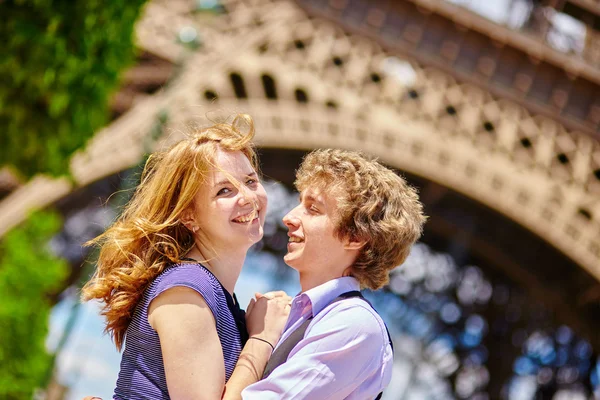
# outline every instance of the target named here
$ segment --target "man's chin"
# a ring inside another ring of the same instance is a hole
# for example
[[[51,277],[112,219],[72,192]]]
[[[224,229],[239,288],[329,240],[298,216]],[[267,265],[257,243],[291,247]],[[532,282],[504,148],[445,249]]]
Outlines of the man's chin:
[[[288,254],[284,255],[283,260],[288,266],[294,269],[297,269],[296,264],[297,266],[298,260],[293,257],[290,253],[286,253]]]

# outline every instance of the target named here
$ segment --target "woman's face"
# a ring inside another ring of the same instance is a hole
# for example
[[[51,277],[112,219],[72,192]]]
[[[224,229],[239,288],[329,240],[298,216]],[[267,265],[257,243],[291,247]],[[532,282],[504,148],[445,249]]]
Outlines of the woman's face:
[[[247,157],[240,151],[229,152],[219,149],[216,155],[216,161],[218,168],[209,172],[207,179],[194,198],[194,219],[199,229],[196,233],[202,242],[206,241],[218,251],[220,249],[231,250],[241,247],[247,249],[262,238],[267,205],[267,196],[257,174]]]

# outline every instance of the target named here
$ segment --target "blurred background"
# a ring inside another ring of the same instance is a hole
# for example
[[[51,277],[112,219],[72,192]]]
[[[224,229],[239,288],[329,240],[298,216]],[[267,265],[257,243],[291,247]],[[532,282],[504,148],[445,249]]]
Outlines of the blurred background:
[[[88,394],[111,399],[120,357],[104,330],[97,303],[80,304],[79,289],[92,273],[94,254],[81,244],[102,232],[117,216],[136,185],[147,154],[183,137],[185,132],[215,116],[246,112],[255,118],[262,168],[271,203],[263,241],[252,249],[235,292],[245,305],[255,291],[282,289],[298,293],[297,275],[281,261],[287,240],[280,218],[297,202],[293,187],[294,172],[306,151],[323,146],[367,151],[406,177],[419,190],[429,218],[422,240],[415,246],[407,262],[393,271],[388,287],[366,294],[388,323],[395,345],[394,377],[383,399],[600,399],[600,74],[600,0],[152,0],[116,1],[0,0],[0,37],[0,399],[79,399]]]

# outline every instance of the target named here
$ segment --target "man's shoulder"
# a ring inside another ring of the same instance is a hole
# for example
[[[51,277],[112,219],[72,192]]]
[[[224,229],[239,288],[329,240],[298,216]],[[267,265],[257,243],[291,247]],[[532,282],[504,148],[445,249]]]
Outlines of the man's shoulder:
[[[340,300],[329,304],[315,317],[312,324],[315,328],[319,325],[333,325],[338,327],[340,331],[345,330],[360,331],[367,335],[371,336],[380,337],[386,341],[388,336],[384,321],[374,308],[366,301],[357,296]]]

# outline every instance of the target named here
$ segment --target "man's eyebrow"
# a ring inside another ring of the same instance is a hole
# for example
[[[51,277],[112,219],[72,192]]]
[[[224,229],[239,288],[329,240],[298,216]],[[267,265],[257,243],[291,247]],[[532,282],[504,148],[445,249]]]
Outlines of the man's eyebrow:
[[[320,205],[323,205],[324,203],[312,195],[304,195],[304,200],[314,203],[316,203]],[[302,199],[302,194],[301,196],[301,201]]]
[[[225,185],[232,184],[230,180],[226,178],[216,183],[214,186],[220,186]],[[254,171],[245,175],[245,178],[252,177],[250,178],[254,178],[258,176],[258,174]]]

